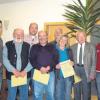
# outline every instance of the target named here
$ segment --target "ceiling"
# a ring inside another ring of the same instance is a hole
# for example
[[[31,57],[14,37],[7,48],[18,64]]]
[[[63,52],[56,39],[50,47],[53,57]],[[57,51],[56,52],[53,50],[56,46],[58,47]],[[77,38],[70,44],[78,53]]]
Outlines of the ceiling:
[[[8,3],[13,2],[25,1],[27,0],[0,0],[0,4]]]

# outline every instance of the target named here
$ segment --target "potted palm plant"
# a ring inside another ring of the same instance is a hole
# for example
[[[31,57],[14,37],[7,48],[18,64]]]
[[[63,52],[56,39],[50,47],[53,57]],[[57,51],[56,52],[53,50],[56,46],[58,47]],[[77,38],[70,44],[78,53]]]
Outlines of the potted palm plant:
[[[85,32],[87,34],[85,35],[90,35],[92,31],[92,30],[95,26],[96,22],[100,19],[100,6],[98,7],[96,7],[98,3],[99,1],[100,3],[100,0],[86,0],[86,4],[84,6],[81,0],[77,0],[77,2],[73,1],[73,4],[69,4],[65,5],[67,4],[64,5],[65,9],[65,12],[63,16],[65,17],[67,21],[70,21],[70,23],[66,23],[67,28],[71,29],[70,30],[69,34],[72,34],[70,33],[75,32],[80,29],[81,30]]]

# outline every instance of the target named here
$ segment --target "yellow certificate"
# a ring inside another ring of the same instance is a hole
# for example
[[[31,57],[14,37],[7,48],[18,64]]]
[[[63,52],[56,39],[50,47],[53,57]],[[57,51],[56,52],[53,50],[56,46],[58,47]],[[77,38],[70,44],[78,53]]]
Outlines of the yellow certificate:
[[[62,72],[64,77],[64,78],[69,77],[74,75],[75,73],[74,69],[70,62],[70,60],[68,60],[60,63]]]
[[[24,85],[28,84],[27,83],[27,75],[24,77],[17,77],[16,79],[15,75],[12,75],[11,78],[11,86],[14,87]]]
[[[74,84],[81,82],[81,78],[79,76],[75,74],[74,77]]]
[[[44,73],[46,74],[42,74],[39,70],[35,69],[34,71],[33,80],[34,80],[43,84],[47,85],[49,80],[50,74]]]

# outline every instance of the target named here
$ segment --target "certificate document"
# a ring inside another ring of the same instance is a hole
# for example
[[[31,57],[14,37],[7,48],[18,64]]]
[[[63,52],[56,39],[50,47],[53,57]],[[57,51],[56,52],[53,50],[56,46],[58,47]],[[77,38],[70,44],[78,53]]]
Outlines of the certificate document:
[[[12,75],[11,78],[11,86],[14,87],[24,85],[28,84],[27,83],[27,75],[23,77],[15,77],[15,75]]]
[[[77,75],[75,73],[74,78],[74,84],[76,84],[80,82],[81,82],[81,78]]]
[[[62,73],[63,73],[64,78],[69,77],[75,75],[75,72],[73,67],[70,61],[71,60],[67,60],[65,61],[60,63]]]
[[[43,84],[47,85],[49,80],[50,75],[51,74],[47,73],[42,74],[39,70],[35,69],[34,72],[33,76],[33,80],[34,80]]]

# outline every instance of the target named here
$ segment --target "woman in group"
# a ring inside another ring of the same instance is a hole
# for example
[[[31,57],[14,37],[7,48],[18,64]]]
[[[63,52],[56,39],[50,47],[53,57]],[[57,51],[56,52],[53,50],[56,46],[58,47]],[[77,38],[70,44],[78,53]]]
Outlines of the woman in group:
[[[59,57],[59,63],[56,67],[57,70],[60,70],[56,72],[59,72],[55,74],[59,74],[56,76],[59,76],[56,81],[56,89],[55,96],[56,98],[54,99],[59,100],[71,100],[71,93],[73,80],[73,76],[72,76],[65,78],[64,77],[62,72],[60,63],[65,61],[70,60],[70,65],[71,63],[73,66],[73,62],[71,60],[72,60],[72,56],[71,49],[67,47],[68,45],[68,36],[66,35],[62,35],[59,41],[56,46],[57,51],[58,49]]]

